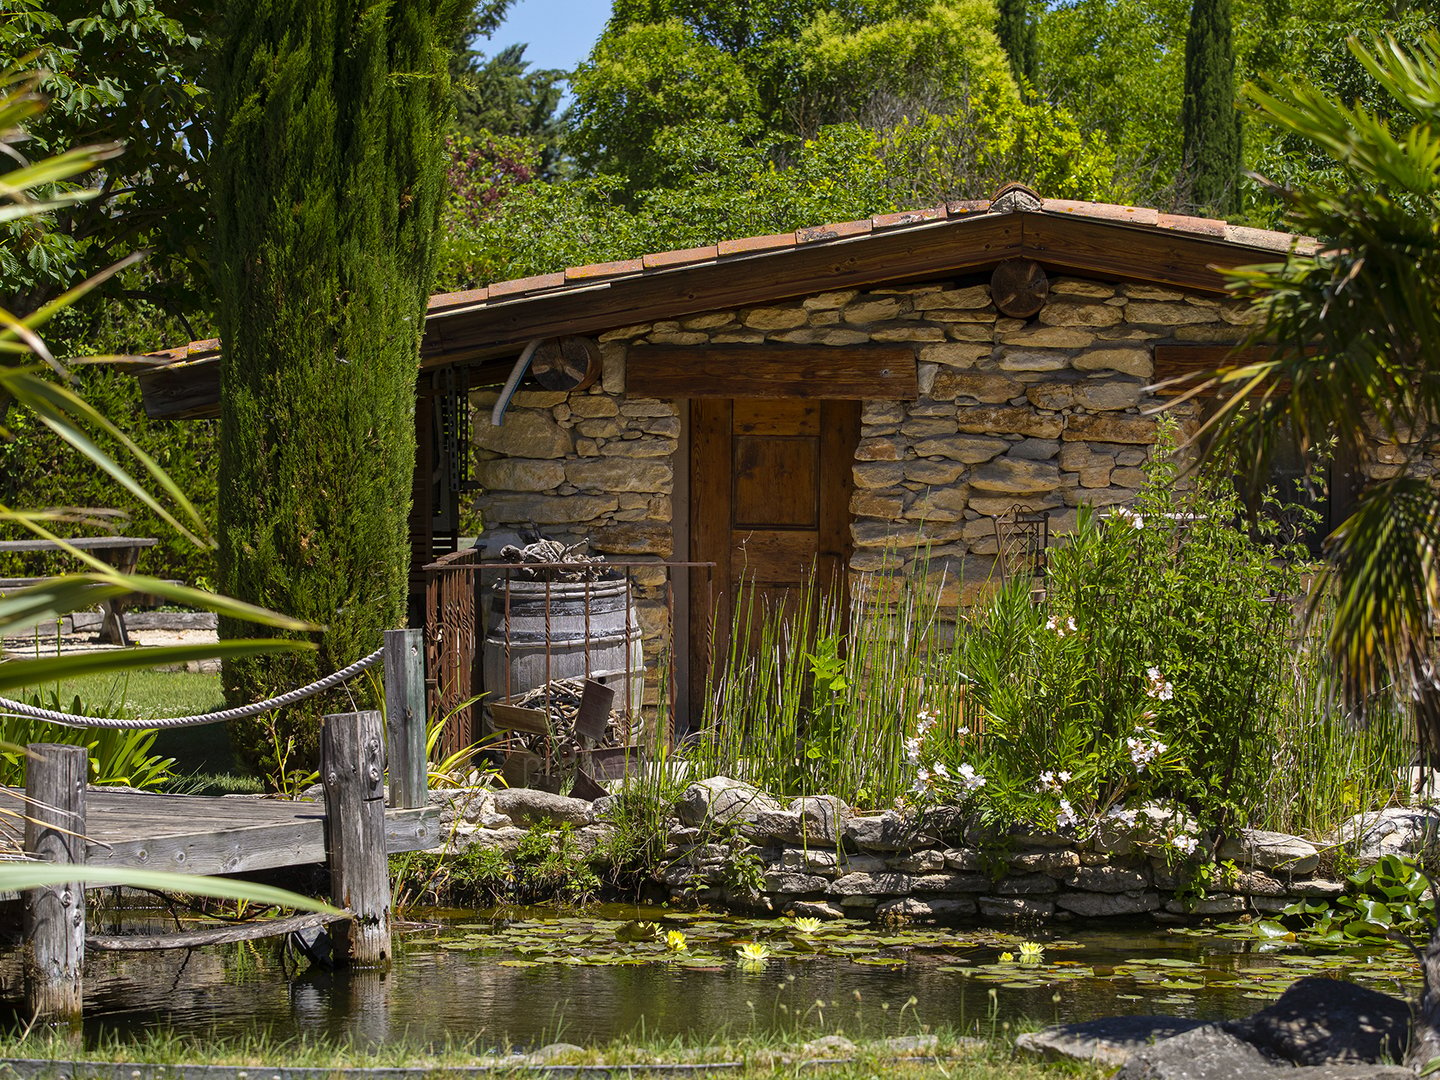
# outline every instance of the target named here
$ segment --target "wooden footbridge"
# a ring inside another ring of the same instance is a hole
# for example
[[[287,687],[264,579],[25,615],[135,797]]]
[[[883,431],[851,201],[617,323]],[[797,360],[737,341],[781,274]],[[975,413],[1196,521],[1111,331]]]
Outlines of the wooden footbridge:
[[[7,807],[25,802],[23,836],[11,818],[0,819],[0,839],[31,858],[100,868],[160,870],[183,874],[225,875],[324,862],[330,870],[332,903],[351,916],[332,927],[339,960],[361,966],[387,965],[391,953],[388,854],[429,848],[439,842],[438,814],[428,807],[422,642],[420,631],[391,631],[385,641],[387,724],[375,710],[324,716],[320,768],[324,803],[232,796],[210,797],[148,794],[86,787],[88,756],[84,747],[46,743],[30,746],[25,792],[5,788]],[[73,1018],[80,1014],[86,934],[81,882],[25,892],[24,935],[27,1004],[36,1015]],[[175,940],[147,939],[149,947],[185,947],[203,942],[191,933]],[[214,939],[235,940],[234,929]],[[262,924],[255,936],[278,927]]]

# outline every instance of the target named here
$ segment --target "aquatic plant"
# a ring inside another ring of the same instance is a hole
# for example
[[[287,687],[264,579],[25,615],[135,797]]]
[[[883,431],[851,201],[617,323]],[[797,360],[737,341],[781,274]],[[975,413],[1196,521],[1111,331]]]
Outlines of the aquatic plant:
[[[685,951],[688,947],[685,932],[677,930],[668,930],[665,935],[665,944],[667,949],[673,952]]]
[[[1019,944],[1019,963],[1024,964],[1039,964],[1042,958],[1044,950],[1041,944],[1031,941],[1026,941]]]
[[[772,951],[768,945],[760,942],[744,942],[736,946],[737,961],[743,963],[758,963],[763,962],[771,957]]]
[[[796,934],[807,935],[815,934],[821,929],[823,924],[820,919],[812,917],[797,917],[789,919],[790,924]]]

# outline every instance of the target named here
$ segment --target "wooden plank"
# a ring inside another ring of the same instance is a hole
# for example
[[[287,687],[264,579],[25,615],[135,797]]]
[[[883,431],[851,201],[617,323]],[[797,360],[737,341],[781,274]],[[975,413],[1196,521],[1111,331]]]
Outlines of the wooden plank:
[[[84,884],[70,882],[31,889],[25,895],[23,925],[25,946],[24,969],[25,1003],[30,1016],[79,1021],[83,1003],[82,977],[85,940]],[[43,861],[74,864],[82,862],[86,814],[87,750],[80,746],[41,743],[30,745],[26,766],[27,819],[25,826],[25,854]]]
[[[546,735],[550,733],[548,715],[544,710],[514,706],[498,702],[490,702],[488,706],[493,726],[499,730],[516,730],[533,734]]]
[[[883,399],[912,400],[918,397],[918,375],[914,349],[904,345],[880,345],[845,347],[788,345],[675,346],[656,345],[632,348],[626,359],[626,389],[630,395],[659,398],[738,398]]]
[[[832,401],[824,403],[822,410],[820,457],[822,468],[819,496],[819,532],[816,564],[824,587],[827,580],[844,589],[852,546],[850,504],[853,487],[853,462],[861,431],[861,408],[857,402]]]
[[[1218,268],[1279,260],[1283,255],[1243,249],[1216,239],[1208,239],[1170,230],[1126,226],[1089,218],[1036,214],[1021,214],[1023,229],[1019,254],[1054,268],[1195,289],[1216,294],[1226,294],[1225,279]]]
[[[156,367],[138,374],[145,412],[152,419],[194,419],[218,417],[221,382],[221,364],[218,355],[201,358],[180,365]]]
[[[736,436],[733,441],[733,519],[735,527],[762,526],[817,527],[817,489],[820,477],[819,437],[757,436]]]
[[[326,797],[326,844],[333,904],[351,912],[353,917],[338,924],[335,939],[338,955],[355,967],[387,967],[391,958],[390,908],[391,894],[384,836],[383,773],[384,754],[381,717],[377,710],[325,715],[321,722],[321,775]]]
[[[690,665],[689,669],[690,715],[696,725],[704,713],[704,690],[713,656],[723,656],[731,600],[730,525],[732,487],[730,479],[732,404],[729,400],[701,399],[690,403],[690,481],[689,508],[690,560],[715,563],[712,574],[690,574]]]
[[[343,917],[321,913],[311,913],[285,918],[259,920],[160,935],[89,935],[86,939],[86,947],[103,951],[155,951],[169,949],[191,948],[256,940],[285,935],[298,931],[326,925]]]
[[[1022,214],[977,216],[924,228],[872,234],[852,241],[813,244],[762,256],[716,262],[614,281],[596,288],[546,294],[472,308],[436,312],[428,319],[421,349],[421,369],[496,355],[538,336],[594,332],[620,326],[857,286],[967,272],[1021,253]]]
[[[424,696],[424,631],[419,629],[386,630],[383,636],[388,778],[387,805],[408,808],[424,805],[427,797],[426,710]]]
[[[1223,368],[1236,368],[1270,359],[1275,351],[1269,346],[1255,346],[1240,348],[1224,344],[1158,345],[1153,346],[1153,381],[1157,384],[1190,376],[1184,382],[1155,390],[1156,396],[1173,397],[1188,393],[1203,381],[1202,377]],[[1194,396],[1213,399],[1218,391],[1213,386]],[[1288,380],[1278,386],[1281,391],[1288,390]]]
[[[210,819],[200,822],[155,821],[151,816],[115,818],[104,831],[92,827],[87,836],[86,860],[89,865],[169,870],[180,873],[230,875],[288,866],[324,863],[325,858],[324,819],[316,804],[307,804],[309,812],[286,820],[224,828]],[[439,842],[439,811],[428,807],[387,811],[385,822],[386,851],[391,854],[429,848]]]
[[[758,529],[745,530],[736,529],[731,557],[736,577],[766,585],[798,586],[805,582],[815,568],[817,536],[815,530]]]
[[[732,426],[734,435],[757,435],[784,436],[819,435],[821,403],[817,400],[746,398],[734,402]]]
[[[248,825],[230,829],[176,835],[148,836],[137,827],[129,839],[103,843],[92,839],[86,850],[86,862],[92,866],[142,868],[194,874],[229,875],[287,866],[320,863],[325,860],[324,817],[317,814],[313,820],[280,824]]]
[[[592,333],[621,326],[846,288],[957,275],[989,268],[1010,257],[1032,258],[1053,268],[1225,293],[1223,277],[1213,268],[1276,260],[1282,256],[1176,231],[1131,226],[1092,219],[1033,213],[978,215],[930,227],[869,235],[852,241],[813,244],[762,256],[722,261],[618,280],[595,287],[524,296],[511,301],[436,311],[428,317],[421,352],[421,370],[485,362],[485,373],[471,385],[500,382],[519,348],[534,337]],[[218,416],[219,359],[202,357],[180,366],[157,368],[140,376],[147,413],[153,418]]]
[[[8,553],[63,552],[66,545],[84,551],[97,552],[145,548],[155,546],[159,541],[152,537],[87,536],[83,537],[64,538],[60,541],[41,539],[11,540],[0,540],[0,552]]]

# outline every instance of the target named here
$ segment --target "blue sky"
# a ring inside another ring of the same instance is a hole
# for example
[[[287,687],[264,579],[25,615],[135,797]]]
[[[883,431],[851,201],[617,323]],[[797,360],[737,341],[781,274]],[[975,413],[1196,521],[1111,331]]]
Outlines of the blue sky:
[[[587,55],[609,16],[611,8],[610,0],[515,0],[504,23],[488,42],[477,44],[481,50],[490,53],[515,43],[527,43],[525,57],[533,68],[550,68],[571,69]]]

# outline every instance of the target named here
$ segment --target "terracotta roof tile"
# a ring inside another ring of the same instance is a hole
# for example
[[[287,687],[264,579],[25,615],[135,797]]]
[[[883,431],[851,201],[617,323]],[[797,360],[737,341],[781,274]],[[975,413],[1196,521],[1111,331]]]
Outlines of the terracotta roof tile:
[[[718,246],[705,246],[687,249],[649,254],[643,256],[643,265],[645,270],[663,269],[710,261],[718,257]]]
[[[1288,251],[1294,249],[1298,239],[1295,235],[1243,226],[1227,225],[1224,231],[1224,237],[1227,242],[1253,247],[1258,247],[1276,251]]]
[[[1047,213],[1062,213],[1109,221],[1120,221],[1149,226],[1157,224],[1159,213],[1153,209],[1124,205],[1068,200],[1044,199],[1043,210]]]
[[[489,284],[489,300],[494,300],[556,288],[565,284],[565,273],[555,272],[515,280]]]
[[[1161,213],[1157,217],[1156,227],[1207,236],[1224,238],[1226,224],[1223,220]]]
[[[427,302],[427,309],[457,306],[483,302],[488,299],[489,291],[487,287],[476,289],[432,295]]]
[[[647,254],[640,258],[584,265],[512,281],[493,283],[487,288],[431,296],[428,309],[450,311],[606,279],[635,276],[710,263],[725,257],[780,252],[794,247],[863,238],[873,232],[899,230],[945,220],[969,219],[991,214],[992,202],[981,200],[953,200],[942,205],[905,212],[877,215],[868,219],[811,226],[788,233],[730,239],[716,245]],[[1076,216],[1149,228],[1165,229],[1261,250],[1313,252],[1320,246],[1310,238],[1228,224],[1222,220],[1161,213],[1149,208],[1068,200],[1041,200],[1038,205],[1045,214]],[[159,361],[175,364],[218,353],[219,342],[213,339],[148,354]],[[1027,187],[1012,184],[1002,188],[999,195],[1015,196],[996,212],[1033,212],[1038,196]]]
[[[988,200],[957,200],[946,203],[947,212],[950,217],[964,217],[988,212],[990,204]]]
[[[643,259],[632,259],[590,264],[583,266],[567,268],[564,272],[566,281],[589,281],[641,273],[644,268]]]
[[[793,247],[796,243],[796,233],[789,233],[765,235],[723,241],[718,244],[718,256],[721,257],[770,251]]]
[[[895,228],[944,219],[946,215],[946,207],[940,206],[908,211],[878,215],[871,217],[872,227],[877,230]]]
[[[870,218],[858,221],[842,222],[810,227],[797,230],[796,236],[798,244],[816,243],[868,235],[873,230]]]

